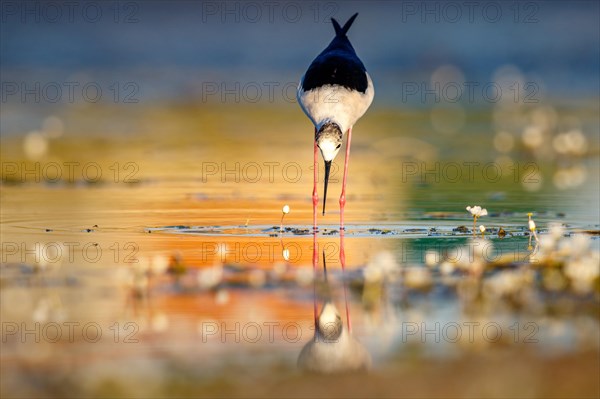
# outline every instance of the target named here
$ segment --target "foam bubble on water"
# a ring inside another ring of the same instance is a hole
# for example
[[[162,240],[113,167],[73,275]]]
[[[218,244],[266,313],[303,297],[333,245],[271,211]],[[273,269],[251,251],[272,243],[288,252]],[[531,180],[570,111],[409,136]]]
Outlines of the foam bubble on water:
[[[154,255],[152,258],[150,269],[153,273],[159,275],[164,273],[168,268],[170,262],[169,258],[163,255]]]
[[[23,149],[27,158],[34,160],[44,157],[47,153],[48,149],[48,141],[46,137],[38,131],[33,131],[28,133],[25,137],[23,141]]]
[[[215,303],[218,305],[225,305],[229,303],[230,297],[229,293],[227,290],[223,289],[219,289],[216,294],[215,297]]]
[[[151,323],[151,327],[153,331],[158,332],[163,332],[167,330],[169,326],[169,320],[166,314],[162,313],[156,313],[152,318]]]
[[[427,267],[432,267],[436,266],[438,262],[439,256],[438,252],[434,250],[428,250],[425,252],[425,256],[424,260]]]

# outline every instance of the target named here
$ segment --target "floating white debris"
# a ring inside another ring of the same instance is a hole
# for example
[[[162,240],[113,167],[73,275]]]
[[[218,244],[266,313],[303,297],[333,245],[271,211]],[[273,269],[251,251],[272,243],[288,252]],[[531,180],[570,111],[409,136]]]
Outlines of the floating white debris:
[[[365,279],[369,282],[373,282],[388,278],[392,279],[396,276],[396,272],[400,269],[393,254],[388,251],[380,251],[372,257],[365,268],[364,273]]]
[[[152,317],[151,322],[151,329],[155,332],[163,332],[167,330],[169,326],[169,320],[167,316],[163,313],[157,313]]]
[[[404,284],[408,287],[418,289],[423,289],[428,287],[432,285],[432,280],[430,271],[426,268],[420,267],[409,267],[405,269]]]
[[[218,305],[224,305],[228,303],[230,298],[228,291],[224,289],[219,289],[216,294],[215,297],[215,303]]]
[[[155,274],[159,275],[164,273],[168,268],[170,262],[168,257],[167,257],[163,255],[155,255],[152,259],[150,269],[151,270],[153,274]]]
[[[197,276],[197,280],[200,287],[204,289],[209,289],[214,287],[221,283],[223,276],[223,267],[219,264],[213,266],[205,268],[199,270]]]
[[[439,254],[434,250],[427,250],[425,253],[424,259],[425,265],[429,267],[433,267],[437,265],[439,257]]]

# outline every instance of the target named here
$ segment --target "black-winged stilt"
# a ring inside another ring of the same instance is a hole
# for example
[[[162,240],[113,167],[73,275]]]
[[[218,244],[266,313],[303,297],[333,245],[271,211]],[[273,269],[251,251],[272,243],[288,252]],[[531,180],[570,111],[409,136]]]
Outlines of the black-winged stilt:
[[[315,58],[300,81],[297,93],[298,102],[315,127],[314,155],[313,226],[317,230],[317,214],[318,196],[317,187],[318,173],[317,152],[320,151],[325,163],[325,172],[323,204],[323,216],[325,211],[328,182],[331,164],[341,147],[344,135],[348,134],[341,195],[340,200],[340,229],[344,229],[344,209],[346,201],[345,194],[352,129],[357,120],[367,111],[374,97],[374,88],[370,77],[346,35],[358,14],[356,12],[342,27],[335,19],[331,18],[336,35],[329,45]]]

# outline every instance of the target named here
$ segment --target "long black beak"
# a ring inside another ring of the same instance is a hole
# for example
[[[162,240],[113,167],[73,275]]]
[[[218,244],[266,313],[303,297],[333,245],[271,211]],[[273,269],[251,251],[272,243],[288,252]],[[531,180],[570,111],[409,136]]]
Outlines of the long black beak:
[[[331,161],[325,161],[325,172],[324,189],[323,208],[323,215],[325,215],[325,210],[327,194],[328,183],[331,165]]]

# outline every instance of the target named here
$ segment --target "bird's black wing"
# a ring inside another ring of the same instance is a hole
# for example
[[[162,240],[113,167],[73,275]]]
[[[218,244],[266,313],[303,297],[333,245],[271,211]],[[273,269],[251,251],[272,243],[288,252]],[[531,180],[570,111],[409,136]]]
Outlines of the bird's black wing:
[[[365,94],[368,87],[368,82],[365,68],[361,61],[355,56],[346,52],[329,52],[320,55],[314,60],[308,69],[304,77],[302,87],[305,92],[326,85],[338,85],[346,88],[350,90],[355,90]]]
[[[321,52],[309,67],[304,77],[302,84],[303,91],[307,91],[327,85],[336,85],[360,92],[365,93],[368,87],[368,81],[366,73],[366,69],[363,64],[357,56],[346,34],[359,13],[356,13],[341,27],[335,19],[331,19],[336,33],[335,37],[323,52]]]

